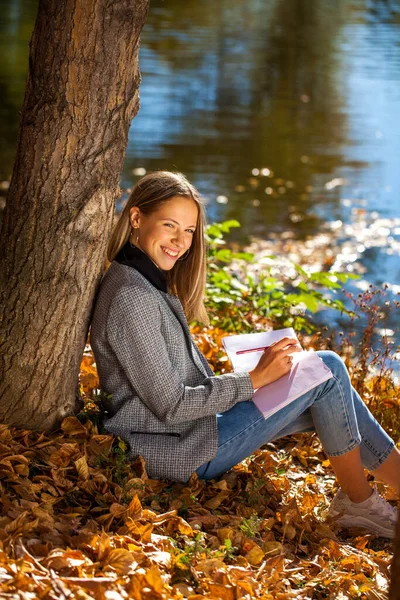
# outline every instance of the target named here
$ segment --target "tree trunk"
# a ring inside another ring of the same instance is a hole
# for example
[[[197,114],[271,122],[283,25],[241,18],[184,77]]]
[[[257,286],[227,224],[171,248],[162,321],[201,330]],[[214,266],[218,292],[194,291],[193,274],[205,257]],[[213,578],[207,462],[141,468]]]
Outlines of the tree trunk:
[[[391,567],[391,581],[389,593],[389,600],[400,600],[400,515],[397,524],[396,538],[394,544],[394,555]]]
[[[15,163],[2,225],[0,248],[2,259],[0,278],[1,321],[0,326],[0,416],[5,422],[30,429],[48,429],[57,426],[64,416],[76,410],[79,405],[78,372],[87,334],[95,289],[101,277],[128,136],[129,126],[139,107],[139,85],[138,52],[140,32],[147,16],[148,0],[40,0],[37,19],[30,46],[29,69]]]

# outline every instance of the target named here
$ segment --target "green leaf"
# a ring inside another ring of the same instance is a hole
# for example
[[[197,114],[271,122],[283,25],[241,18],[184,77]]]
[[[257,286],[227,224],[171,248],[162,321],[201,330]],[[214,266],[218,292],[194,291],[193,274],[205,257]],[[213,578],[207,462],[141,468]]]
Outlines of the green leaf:
[[[229,232],[231,228],[236,228],[240,227],[240,223],[236,220],[229,220],[221,223],[220,226],[222,232],[227,233]]]
[[[304,303],[308,310],[312,312],[316,312],[318,308],[318,301],[316,298],[309,294],[301,294],[300,297],[300,301]]]
[[[254,260],[254,254],[247,252],[234,252],[236,253],[232,253],[232,258],[246,261],[247,262],[253,262]]]
[[[220,226],[216,224],[209,224],[206,231],[208,235],[215,237],[222,237],[222,232]]]
[[[127,449],[127,445],[125,441],[119,438],[118,445],[118,446],[121,450],[125,452]]]
[[[299,285],[298,283],[297,287],[304,292],[308,292],[309,291],[309,287],[303,282],[299,282]]]
[[[351,273],[340,273],[335,271],[335,272],[331,273],[342,283],[346,283],[349,279],[351,279],[355,280],[360,279],[360,275],[355,274]]]
[[[323,272],[315,272],[310,275],[310,280],[326,287],[329,289],[332,288],[340,288],[341,286],[340,284],[335,281],[332,280],[335,276],[329,273]]]
[[[300,274],[307,279],[309,278],[309,276],[307,272],[299,265],[295,263],[294,266],[295,270]]]
[[[214,256],[214,259],[217,260],[228,263],[231,262],[232,258],[232,251],[226,248],[217,251]]]

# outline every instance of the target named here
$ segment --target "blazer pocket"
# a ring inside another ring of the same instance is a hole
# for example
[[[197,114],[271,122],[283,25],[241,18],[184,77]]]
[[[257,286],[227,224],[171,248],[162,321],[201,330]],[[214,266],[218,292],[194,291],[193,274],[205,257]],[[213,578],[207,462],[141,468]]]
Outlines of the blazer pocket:
[[[131,431],[130,434],[133,435],[154,435],[165,436],[176,437],[180,437],[180,433],[168,432],[157,432],[139,431]]]

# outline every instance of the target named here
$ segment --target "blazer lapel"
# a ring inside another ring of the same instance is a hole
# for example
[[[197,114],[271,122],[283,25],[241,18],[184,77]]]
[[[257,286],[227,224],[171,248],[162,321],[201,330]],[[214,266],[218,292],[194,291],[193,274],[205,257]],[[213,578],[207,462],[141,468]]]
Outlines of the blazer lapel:
[[[156,289],[147,279],[146,277],[133,268],[130,268],[130,275],[135,282],[135,278],[139,278],[153,291],[160,294],[179,321],[182,327],[188,342],[188,347],[193,361],[201,372],[207,377],[210,376],[202,362],[194,346],[194,344],[183,308],[179,299],[175,296]]]
[[[182,326],[187,339],[191,355],[194,362],[200,371],[207,377],[209,376],[196,351],[193,346],[194,344],[182,305],[178,298],[175,296],[161,292],[163,297],[179,321]]]

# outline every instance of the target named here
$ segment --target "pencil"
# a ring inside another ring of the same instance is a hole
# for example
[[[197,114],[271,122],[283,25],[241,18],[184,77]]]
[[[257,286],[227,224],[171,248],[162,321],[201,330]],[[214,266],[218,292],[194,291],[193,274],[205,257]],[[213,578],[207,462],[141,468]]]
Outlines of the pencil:
[[[236,354],[239,355],[250,353],[252,352],[263,351],[270,347],[271,346],[265,346],[267,347],[262,347],[250,349],[236,351]]]

